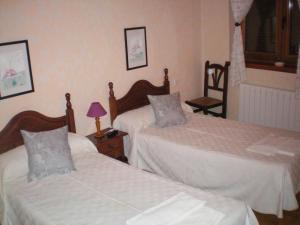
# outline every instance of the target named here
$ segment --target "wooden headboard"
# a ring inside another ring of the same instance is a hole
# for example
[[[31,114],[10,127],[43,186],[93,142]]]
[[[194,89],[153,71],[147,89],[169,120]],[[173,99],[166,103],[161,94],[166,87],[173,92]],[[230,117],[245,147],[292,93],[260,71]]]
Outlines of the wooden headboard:
[[[73,111],[69,93],[65,94],[66,102],[66,114],[63,116],[54,118],[52,117],[48,117],[38,112],[34,111],[24,111],[19,113],[12,118],[0,133],[0,154],[10,150],[18,146],[23,145],[23,139],[21,135],[20,130],[25,130],[35,132],[50,130],[58,128],[67,125],[70,132],[76,133],[76,128],[74,118],[74,113]]]
[[[109,81],[109,103],[110,109],[111,123],[113,123],[114,119],[119,115],[127,111],[135,109],[150,104],[147,95],[161,95],[170,93],[170,86],[168,78],[168,70],[166,67],[164,70],[164,81],[163,86],[155,86],[146,80],[140,80],[134,83],[126,95],[121,98],[116,99],[114,95],[113,83]]]

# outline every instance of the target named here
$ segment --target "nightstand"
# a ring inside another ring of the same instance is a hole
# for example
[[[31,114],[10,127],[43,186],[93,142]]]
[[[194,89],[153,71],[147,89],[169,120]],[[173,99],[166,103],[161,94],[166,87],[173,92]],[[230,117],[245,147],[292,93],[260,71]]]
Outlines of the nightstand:
[[[129,134],[126,134],[128,133],[122,131],[118,131],[118,133],[116,136],[109,138],[106,135],[100,138],[96,138],[94,133],[87,136],[86,136],[96,147],[99,153],[100,153],[127,163],[128,161],[127,157],[124,154],[124,150],[123,137]],[[108,129],[101,130],[104,132],[108,131],[110,129],[106,128]]]

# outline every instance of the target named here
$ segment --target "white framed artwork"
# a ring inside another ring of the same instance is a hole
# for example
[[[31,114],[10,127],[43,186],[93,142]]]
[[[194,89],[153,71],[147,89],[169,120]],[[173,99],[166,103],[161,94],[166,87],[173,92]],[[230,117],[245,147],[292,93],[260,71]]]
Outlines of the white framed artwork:
[[[147,52],[146,31],[146,27],[134,27],[132,28],[128,28],[124,29],[125,41],[126,58],[127,70],[130,70],[148,66]]]
[[[0,100],[32,92],[34,91],[34,87],[33,83],[31,66],[29,53],[28,40],[21,40],[23,41],[8,42],[4,43],[0,43]]]

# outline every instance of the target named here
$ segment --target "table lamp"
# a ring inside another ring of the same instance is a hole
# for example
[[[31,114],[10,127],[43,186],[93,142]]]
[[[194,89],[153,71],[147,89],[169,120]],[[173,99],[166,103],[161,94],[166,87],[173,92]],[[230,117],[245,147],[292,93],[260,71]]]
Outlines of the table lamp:
[[[98,102],[95,102],[91,103],[91,104],[87,114],[88,117],[93,117],[95,118],[97,131],[95,135],[95,137],[99,137],[98,138],[103,136],[103,132],[101,132],[100,127],[100,120],[99,118],[107,114],[107,113],[100,103]]]

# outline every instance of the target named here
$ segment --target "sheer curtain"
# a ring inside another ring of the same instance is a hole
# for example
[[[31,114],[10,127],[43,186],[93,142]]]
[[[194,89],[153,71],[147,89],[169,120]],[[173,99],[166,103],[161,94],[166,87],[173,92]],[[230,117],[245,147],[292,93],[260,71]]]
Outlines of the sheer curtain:
[[[240,24],[242,21],[246,16],[253,2],[253,0],[231,0],[231,5],[233,16],[235,23],[235,27],[233,37],[233,39],[231,55],[230,78],[231,84],[233,86],[239,85],[241,82],[245,80],[246,72],[244,53],[243,47],[242,34],[241,28]]]
[[[298,59],[297,69],[296,80],[296,98],[299,99],[300,99],[300,42],[299,44]],[[298,0],[298,5],[300,11],[300,0]]]

